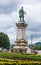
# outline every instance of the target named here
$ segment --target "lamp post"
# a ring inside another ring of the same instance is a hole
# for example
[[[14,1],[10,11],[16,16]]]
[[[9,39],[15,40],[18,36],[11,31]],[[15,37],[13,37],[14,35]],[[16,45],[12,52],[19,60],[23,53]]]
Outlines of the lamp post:
[[[31,33],[31,35],[31,53],[32,51],[32,40],[33,38]]]

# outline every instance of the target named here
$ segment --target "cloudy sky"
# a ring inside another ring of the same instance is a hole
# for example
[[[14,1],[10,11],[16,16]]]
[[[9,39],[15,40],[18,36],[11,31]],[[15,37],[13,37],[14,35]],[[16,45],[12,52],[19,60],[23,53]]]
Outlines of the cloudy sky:
[[[0,0],[0,32],[3,32],[8,35],[9,39],[10,39],[10,43],[13,44],[14,44],[14,43],[16,39],[17,28],[16,27],[16,22],[20,21],[19,20],[19,16],[18,12],[21,6],[25,7],[24,8],[24,10],[27,14],[25,16],[25,20],[28,25],[27,30],[27,38],[29,43],[31,43],[31,34],[33,38],[33,43],[35,43],[37,41],[41,41],[41,0]]]

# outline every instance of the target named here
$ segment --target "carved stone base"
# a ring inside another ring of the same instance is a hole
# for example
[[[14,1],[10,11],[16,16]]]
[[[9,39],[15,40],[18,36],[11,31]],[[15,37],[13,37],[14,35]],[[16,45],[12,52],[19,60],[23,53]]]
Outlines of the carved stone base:
[[[23,46],[14,46],[14,48],[12,49],[14,53],[27,53],[27,47]]]
[[[27,53],[27,49],[28,49],[27,45],[27,41],[25,40],[16,40],[15,43],[13,50],[14,53]]]

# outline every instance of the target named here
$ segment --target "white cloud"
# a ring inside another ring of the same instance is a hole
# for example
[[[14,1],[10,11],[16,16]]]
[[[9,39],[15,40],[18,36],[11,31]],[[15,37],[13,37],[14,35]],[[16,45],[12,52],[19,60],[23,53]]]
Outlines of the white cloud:
[[[12,27],[11,28],[6,30],[7,32],[8,37],[9,37],[11,45],[12,44],[14,44],[14,42],[16,39],[16,29]]]
[[[0,0],[0,5],[2,5],[6,6],[7,4],[7,6],[12,4],[13,3],[17,2],[17,0]]]
[[[41,0],[20,0],[21,5],[29,5],[41,3]]]
[[[12,13],[7,15],[3,14],[0,14],[0,28],[4,28],[2,29],[7,28],[11,26],[14,26],[14,23],[16,23],[18,18],[18,13],[16,12],[12,12]]]
[[[29,40],[28,38],[28,44],[35,44],[37,42],[41,42],[41,37],[37,38],[33,38],[31,43],[31,39]]]
[[[12,11],[16,11],[18,7],[19,3],[19,0],[0,0],[0,13],[8,14],[12,12]]]

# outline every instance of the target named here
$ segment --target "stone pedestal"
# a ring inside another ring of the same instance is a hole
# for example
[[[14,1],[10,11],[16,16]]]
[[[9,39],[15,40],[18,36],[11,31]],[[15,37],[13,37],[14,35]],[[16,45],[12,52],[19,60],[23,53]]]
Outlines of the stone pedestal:
[[[27,53],[28,43],[27,39],[26,38],[26,34],[27,22],[26,24],[23,20],[23,22],[19,21],[20,22],[16,23],[17,29],[17,33],[16,40],[14,46],[13,52],[14,52],[17,53],[15,52],[20,53]]]

